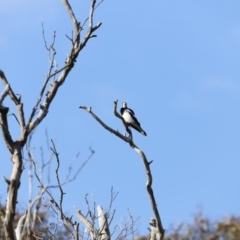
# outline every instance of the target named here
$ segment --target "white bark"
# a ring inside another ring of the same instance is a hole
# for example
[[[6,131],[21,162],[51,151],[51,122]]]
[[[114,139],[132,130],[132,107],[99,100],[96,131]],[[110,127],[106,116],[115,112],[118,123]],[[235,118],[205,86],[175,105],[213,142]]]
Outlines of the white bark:
[[[162,235],[161,234],[158,229],[156,222],[156,219],[151,219],[150,224],[150,230],[149,228],[150,232],[150,240],[160,240]]]
[[[24,225],[26,217],[26,212],[19,220],[17,226],[15,230],[16,238],[17,240],[21,240],[22,238],[22,232]]]
[[[20,182],[22,170],[22,160],[21,149],[21,145],[17,146],[12,146],[14,147],[14,151],[12,157],[13,167],[11,176],[9,181],[10,181],[8,188],[9,189],[6,206],[6,214],[4,220],[4,227],[7,240],[16,240],[15,231],[13,227],[13,223],[15,214],[15,210],[17,199],[18,189],[20,185]]]
[[[83,224],[86,227],[92,238],[92,239],[97,240],[98,238],[98,233],[97,229],[95,229],[94,225],[82,214],[80,210],[78,210],[75,206],[75,210],[77,211],[76,215]]]
[[[99,221],[99,236],[100,234],[99,240],[110,240],[110,233],[108,223],[107,217],[103,210],[101,206],[99,206],[101,205],[97,206],[97,209]]]
[[[80,210],[79,210],[75,207],[76,212],[77,211],[76,215],[85,227],[90,234],[93,240],[110,240],[111,237],[109,229],[108,220],[107,221],[108,217],[106,213],[105,214],[101,206],[99,205],[97,208],[98,217],[97,216],[93,218],[98,218],[99,221],[99,229],[96,229],[94,225],[94,222],[90,222],[81,212]]]

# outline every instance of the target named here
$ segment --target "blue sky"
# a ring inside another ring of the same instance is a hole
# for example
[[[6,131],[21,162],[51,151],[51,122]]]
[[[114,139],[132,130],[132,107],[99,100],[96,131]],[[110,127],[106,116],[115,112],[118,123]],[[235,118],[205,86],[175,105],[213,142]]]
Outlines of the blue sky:
[[[96,153],[81,172],[77,180],[64,188],[66,193],[64,207],[69,214],[74,214],[73,205],[86,211],[84,199],[86,193],[93,194],[96,202],[107,209],[109,203],[111,186],[119,193],[114,205],[117,210],[114,224],[121,222],[129,209],[134,217],[141,216],[139,234],[147,234],[148,222],[153,215],[145,187],[146,178],[141,159],[128,145],[105,130],[83,110],[78,109],[79,105],[92,106],[94,112],[108,125],[124,133],[124,126],[112,113],[114,99],[118,99],[120,104],[125,100],[134,111],[147,135],[147,138],[134,131],[134,142],[143,149],[149,160],[154,160],[151,166],[154,180],[153,187],[164,227],[168,230],[171,224],[176,225],[182,222],[190,222],[193,216],[201,208],[206,216],[214,220],[226,216],[239,215],[240,126],[240,69],[240,1],[181,1],[152,0],[148,1],[104,1],[97,11],[93,22],[104,23],[97,32],[98,37],[91,40],[81,53],[77,62],[67,81],[61,88],[50,109],[48,116],[36,130],[32,142],[36,159],[40,164],[41,148],[43,148],[45,161],[49,158],[50,152],[47,147],[45,132],[47,128],[49,138],[54,139],[62,162],[61,177],[65,178],[68,166],[79,151],[80,156],[74,166],[75,170],[89,155],[88,147],[92,146]],[[44,21],[46,39],[51,42],[53,31],[57,31],[56,48],[58,65],[62,66],[70,48],[70,43],[65,34],[71,35],[71,22],[60,1],[34,0],[0,2],[0,54],[0,67],[4,72],[16,93],[20,93],[24,102],[25,113],[27,117],[37,99],[40,89],[48,70],[48,54],[44,47],[41,25]],[[0,174],[9,177],[11,170],[10,156],[1,138],[0,147],[2,164]],[[23,210],[28,201],[28,169],[23,174],[18,207]],[[89,1],[72,1],[78,19],[83,22],[88,14]],[[13,137],[17,138],[19,134],[18,126],[13,117],[9,117]],[[0,185],[2,203],[6,197],[6,185],[1,180]],[[54,172],[50,177],[54,183]],[[54,171],[54,162],[50,170]],[[15,112],[15,108],[11,108],[11,112]]]

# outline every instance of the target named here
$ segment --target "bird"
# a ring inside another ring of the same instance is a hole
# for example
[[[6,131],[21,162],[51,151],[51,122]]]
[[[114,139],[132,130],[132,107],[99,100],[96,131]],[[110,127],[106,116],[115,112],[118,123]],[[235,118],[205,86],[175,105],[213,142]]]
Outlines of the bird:
[[[127,107],[127,103],[125,102],[122,103],[122,109],[121,107],[120,112],[125,124],[127,127],[129,126],[133,128],[145,136],[147,136],[146,132],[142,129],[140,124],[136,117],[135,118],[135,114],[133,110]]]

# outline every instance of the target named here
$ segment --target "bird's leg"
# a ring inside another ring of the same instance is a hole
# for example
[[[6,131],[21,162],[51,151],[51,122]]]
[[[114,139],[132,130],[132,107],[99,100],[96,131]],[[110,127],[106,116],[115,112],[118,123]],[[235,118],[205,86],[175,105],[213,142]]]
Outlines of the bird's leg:
[[[132,132],[131,131],[127,126],[126,129],[129,135],[129,138],[132,139]]]

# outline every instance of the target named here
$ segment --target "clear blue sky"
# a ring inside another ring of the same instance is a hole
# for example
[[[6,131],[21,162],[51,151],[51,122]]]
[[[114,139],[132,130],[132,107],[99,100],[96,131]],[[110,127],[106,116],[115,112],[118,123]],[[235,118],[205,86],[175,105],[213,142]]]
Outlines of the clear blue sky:
[[[32,143],[36,159],[40,164],[41,146],[46,161],[50,154],[46,144],[45,129],[47,129],[49,137],[55,139],[62,163],[61,177],[65,178],[68,168],[78,151],[81,155],[74,166],[74,170],[88,157],[90,144],[96,152],[94,156],[81,172],[76,181],[65,187],[65,208],[70,215],[74,214],[73,205],[85,211],[84,197],[86,193],[94,194],[96,203],[108,208],[111,185],[119,194],[113,206],[117,209],[115,224],[123,220],[128,208],[134,217],[141,216],[139,234],[147,234],[148,222],[153,215],[145,187],[146,178],[141,159],[127,144],[105,130],[83,110],[78,109],[79,105],[92,106],[95,113],[110,126],[124,133],[122,123],[113,115],[113,101],[118,98],[120,105],[124,100],[134,110],[142,126],[147,133],[147,138],[134,131],[135,143],[144,150],[149,160],[154,160],[151,166],[154,180],[153,187],[164,227],[169,230],[170,225],[191,221],[194,214],[202,208],[205,216],[216,219],[232,215],[240,215],[239,205],[240,136],[240,2],[219,0],[183,1],[152,0],[148,1],[104,1],[97,11],[94,21],[104,23],[97,32],[98,37],[91,40],[81,53],[73,70],[51,106],[48,116],[36,130]],[[22,96],[27,117],[35,103],[48,70],[48,54],[44,47],[41,25],[44,20],[47,41],[51,42],[53,31],[57,32],[56,46],[58,63],[61,67],[70,49],[70,43],[65,34],[71,35],[71,22],[60,0],[49,1],[45,0],[37,1],[25,0],[21,1],[0,1],[0,68],[4,71],[14,90]],[[10,156],[1,138],[0,140],[1,162],[0,174],[9,177],[11,169]],[[23,174],[18,207],[23,210],[27,201],[28,182],[26,169]],[[83,21],[88,13],[88,1],[72,1],[78,20]],[[13,137],[17,138],[19,134],[18,126],[13,117],[9,117]],[[3,203],[6,198],[6,185],[0,180],[1,198]],[[50,177],[54,182],[54,173]],[[50,169],[54,171],[54,163]]]

